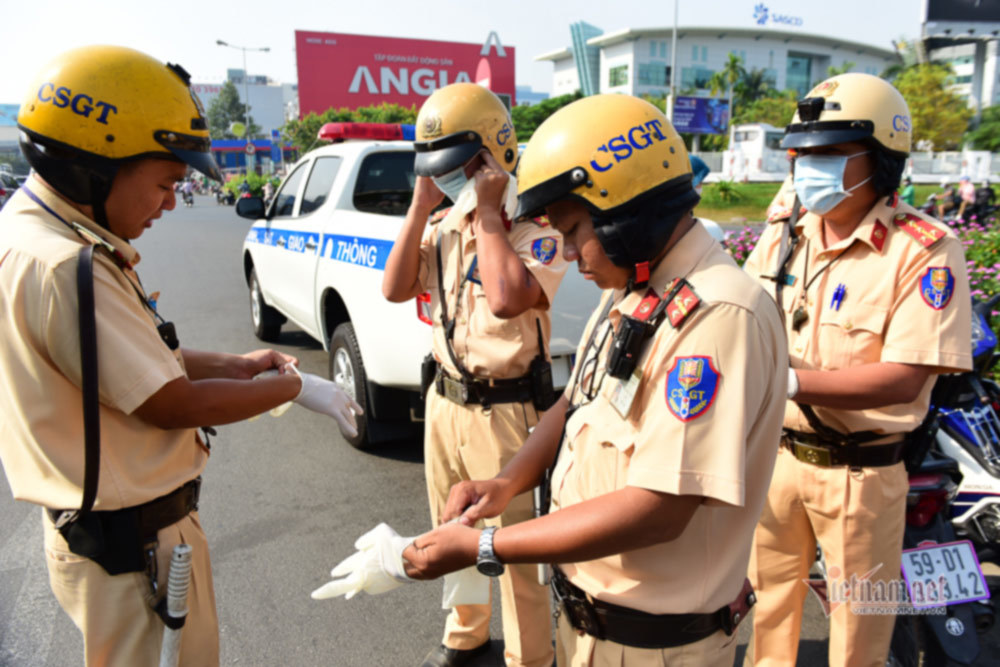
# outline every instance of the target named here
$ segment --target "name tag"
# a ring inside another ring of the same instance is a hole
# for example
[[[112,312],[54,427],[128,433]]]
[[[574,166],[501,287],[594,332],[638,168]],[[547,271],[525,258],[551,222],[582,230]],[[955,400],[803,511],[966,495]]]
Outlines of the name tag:
[[[627,380],[617,380],[612,387],[609,399],[610,403],[623,419],[627,418],[636,395],[641,379],[642,372],[641,368],[637,368]]]

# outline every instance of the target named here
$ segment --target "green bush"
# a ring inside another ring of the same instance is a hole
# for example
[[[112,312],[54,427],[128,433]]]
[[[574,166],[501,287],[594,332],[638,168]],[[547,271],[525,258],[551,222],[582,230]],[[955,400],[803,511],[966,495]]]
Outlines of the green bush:
[[[276,189],[280,182],[278,178],[257,174],[252,172],[247,175],[236,176],[225,183],[224,187],[237,197],[242,194],[240,187],[243,182],[248,182],[250,187],[250,193],[255,196],[263,197],[263,184],[269,180]]]

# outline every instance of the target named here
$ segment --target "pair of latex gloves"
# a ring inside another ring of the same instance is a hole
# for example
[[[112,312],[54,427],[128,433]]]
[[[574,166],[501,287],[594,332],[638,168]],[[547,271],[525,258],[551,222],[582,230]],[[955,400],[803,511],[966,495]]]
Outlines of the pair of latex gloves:
[[[299,394],[292,400],[269,411],[273,416],[278,417],[282,415],[295,403],[312,411],[332,417],[337,423],[342,433],[347,437],[354,437],[358,435],[356,416],[364,413],[362,407],[333,382],[311,373],[300,372],[293,363],[288,363],[280,370],[274,369],[258,374],[255,379],[286,373],[294,373],[300,377],[302,384]]]
[[[350,599],[363,590],[371,596],[387,592],[414,581],[405,572],[403,552],[417,537],[401,537],[385,523],[381,523],[373,529],[361,536],[355,543],[356,552],[338,564],[330,573],[335,579],[312,592],[311,597],[318,600],[341,596]],[[444,576],[442,606],[446,609],[459,605],[489,604],[490,580],[473,566]]]

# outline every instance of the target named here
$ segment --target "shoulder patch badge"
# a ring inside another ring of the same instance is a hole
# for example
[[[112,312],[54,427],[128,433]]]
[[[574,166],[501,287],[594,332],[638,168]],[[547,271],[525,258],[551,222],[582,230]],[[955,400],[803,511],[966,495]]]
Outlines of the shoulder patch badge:
[[[551,264],[557,252],[557,239],[554,237],[545,237],[534,240],[532,244],[531,249],[532,256],[540,262],[545,265]]]
[[[938,228],[916,215],[908,213],[899,213],[894,216],[893,222],[905,232],[926,248],[930,247],[946,235],[944,231]]]
[[[666,387],[666,401],[670,411],[683,422],[689,422],[704,414],[715,400],[719,383],[719,373],[714,367],[710,356],[692,356],[690,357],[676,357],[668,373]]]
[[[671,300],[666,309],[668,319],[674,328],[679,328],[681,324],[685,321],[690,314],[700,303],[700,299],[694,292],[685,280],[682,285]],[[676,285],[676,282],[667,292],[671,292]]]
[[[954,277],[948,267],[929,267],[921,279],[920,288],[922,298],[933,310],[943,310],[949,303],[953,293],[955,282]]]

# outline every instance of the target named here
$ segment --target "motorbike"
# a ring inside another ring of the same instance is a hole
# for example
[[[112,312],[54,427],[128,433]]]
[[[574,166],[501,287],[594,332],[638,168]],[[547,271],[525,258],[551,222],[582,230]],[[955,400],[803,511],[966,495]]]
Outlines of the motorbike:
[[[192,193],[187,191],[182,190],[182,196],[183,202],[186,207],[192,207],[194,202]]]
[[[973,369],[965,373],[939,376],[932,393],[930,414],[916,434],[927,444],[909,453],[920,461],[916,466],[911,460],[903,559],[904,571],[926,570],[958,578],[948,579],[955,584],[954,599],[964,601],[929,606],[928,613],[897,615],[888,664],[905,667],[923,665],[972,664],[980,654],[979,636],[994,625],[995,609],[991,599],[998,589],[981,575],[981,562],[1000,563],[1000,388],[985,376],[997,358],[997,338],[990,327],[988,317],[1000,299],[999,294],[986,302],[974,302],[972,327]]]
[[[228,189],[221,187],[216,187],[215,192],[217,205],[235,205],[235,197]]]

